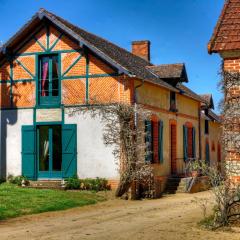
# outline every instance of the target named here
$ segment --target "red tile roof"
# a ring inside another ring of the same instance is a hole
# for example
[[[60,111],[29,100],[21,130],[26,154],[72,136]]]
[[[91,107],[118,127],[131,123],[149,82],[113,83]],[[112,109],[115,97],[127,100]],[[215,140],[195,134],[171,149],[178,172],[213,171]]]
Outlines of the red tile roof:
[[[229,50],[240,50],[240,0],[226,0],[224,7],[218,21],[211,39],[208,45],[208,49],[209,53],[211,53]]]

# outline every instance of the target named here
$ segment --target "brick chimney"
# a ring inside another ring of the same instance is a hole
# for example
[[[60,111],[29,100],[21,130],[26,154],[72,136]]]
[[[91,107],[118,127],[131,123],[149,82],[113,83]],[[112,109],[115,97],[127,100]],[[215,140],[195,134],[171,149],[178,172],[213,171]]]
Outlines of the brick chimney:
[[[138,56],[148,61],[150,61],[150,41],[146,40],[141,40],[143,41],[133,41],[132,44],[132,52],[133,54]]]

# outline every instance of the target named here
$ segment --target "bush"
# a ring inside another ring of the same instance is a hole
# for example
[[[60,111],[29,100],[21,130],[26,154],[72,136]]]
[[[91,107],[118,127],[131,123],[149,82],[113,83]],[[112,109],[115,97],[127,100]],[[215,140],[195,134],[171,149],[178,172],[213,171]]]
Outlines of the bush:
[[[74,176],[69,178],[68,177],[66,185],[66,189],[80,189],[80,181],[77,176]]]
[[[29,181],[28,180],[25,176],[17,176],[9,175],[8,178],[8,182],[12,183],[13,184],[17,184],[15,185],[21,186],[22,184],[22,180],[25,180],[25,184],[28,185]]]
[[[212,215],[207,217],[206,217],[199,222],[199,225],[204,227],[205,228],[212,230],[214,229],[214,215]]]
[[[101,191],[110,190],[110,185],[109,187],[108,182],[106,179],[102,178],[90,179],[91,178],[85,179],[79,179],[77,178],[79,177],[75,176],[71,178],[68,178],[66,186],[66,189],[75,189],[84,190],[97,191]]]

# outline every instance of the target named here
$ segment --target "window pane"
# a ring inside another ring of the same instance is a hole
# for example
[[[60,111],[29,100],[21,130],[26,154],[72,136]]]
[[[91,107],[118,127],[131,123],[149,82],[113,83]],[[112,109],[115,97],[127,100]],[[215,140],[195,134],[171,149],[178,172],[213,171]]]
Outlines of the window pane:
[[[49,127],[45,126],[40,126],[39,129],[39,170],[42,171],[48,171],[49,169],[49,131]]]
[[[52,59],[52,96],[58,96],[59,89],[58,74],[58,58],[57,56],[53,56]]]
[[[41,96],[49,96],[49,57],[42,57],[40,62],[41,62],[40,78],[40,82]]]
[[[193,145],[193,129],[192,127],[188,127],[187,133],[188,135],[188,158],[193,158],[193,148],[194,150]]]
[[[62,141],[61,130],[61,126],[54,126],[52,127],[53,131],[53,154],[52,165],[53,171],[61,171],[62,163]]]
[[[170,92],[170,110],[175,110],[176,108],[176,96],[175,92]]]

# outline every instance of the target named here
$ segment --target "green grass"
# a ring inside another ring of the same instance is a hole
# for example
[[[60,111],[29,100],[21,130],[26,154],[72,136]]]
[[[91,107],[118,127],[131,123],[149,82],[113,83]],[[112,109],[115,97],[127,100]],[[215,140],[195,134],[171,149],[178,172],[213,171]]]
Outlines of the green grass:
[[[50,211],[64,210],[67,209],[97,203],[106,199],[102,196],[101,196],[94,192],[78,191],[45,190],[26,188],[21,188],[15,185],[6,183],[0,185],[0,220],[11,218],[23,215],[39,213]]]

